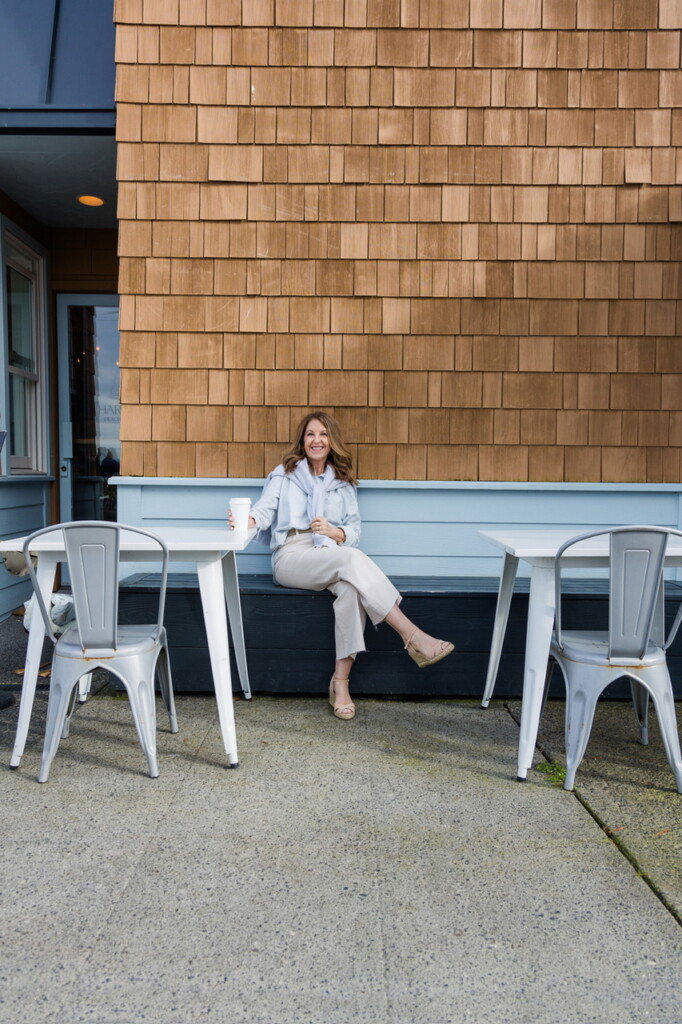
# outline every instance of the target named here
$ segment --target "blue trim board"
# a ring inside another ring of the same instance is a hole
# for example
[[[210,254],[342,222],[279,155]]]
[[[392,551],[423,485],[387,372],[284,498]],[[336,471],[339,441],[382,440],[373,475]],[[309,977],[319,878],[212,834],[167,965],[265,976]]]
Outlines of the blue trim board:
[[[0,133],[15,134],[40,134],[44,133],[113,135],[115,131],[115,110],[52,109],[49,106],[33,110],[0,110]]]
[[[599,527],[632,523],[653,523],[682,529],[682,484],[583,484],[476,482],[360,481],[358,495],[363,528],[360,546],[391,576],[474,576],[499,577],[502,555],[478,535],[479,530],[519,526],[531,528],[574,526],[577,532]],[[110,481],[118,486],[119,521],[148,527],[180,525],[217,526],[224,524],[230,497],[246,496],[255,501],[260,495],[264,481],[260,478],[204,479],[118,477]],[[253,543],[238,560],[243,573],[270,573],[269,551]]]
[[[49,489],[52,478],[31,479],[26,477],[0,480],[0,540],[16,536],[23,536],[46,525],[48,521],[49,509]],[[31,591],[30,580],[23,578],[15,577],[6,572],[0,560],[0,622],[29,598]]]

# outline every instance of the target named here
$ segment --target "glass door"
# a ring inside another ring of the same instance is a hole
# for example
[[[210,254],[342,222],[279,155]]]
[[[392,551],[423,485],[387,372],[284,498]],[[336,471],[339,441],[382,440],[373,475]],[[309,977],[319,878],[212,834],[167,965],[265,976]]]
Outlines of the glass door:
[[[119,472],[120,440],[118,296],[109,295],[59,295],[57,299],[60,429],[60,517],[62,521],[79,520],[116,520],[116,488],[110,485],[109,479]]]

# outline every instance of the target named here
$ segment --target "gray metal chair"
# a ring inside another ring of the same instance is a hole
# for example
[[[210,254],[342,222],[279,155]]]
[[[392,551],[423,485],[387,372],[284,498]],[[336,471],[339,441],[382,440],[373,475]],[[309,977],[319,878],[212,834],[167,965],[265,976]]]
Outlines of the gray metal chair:
[[[154,683],[157,672],[162,696],[169,716],[171,733],[178,730],[174,703],[166,633],[163,623],[169,554],[165,543],[154,534],[140,528],[105,522],[87,521],[52,526],[37,531],[26,539],[23,546],[25,557],[35,538],[62,531],[77,622],[57,638],[30,559],[26,562],[47,633],[54,645],[44,745],[38,782],[46,782],[60,738],[67,735],[80,679],[99,667],[118,677],[126,688],[140,742],[148,763],[150,777],[158,777],[156,750],[156,717]],[[143,535],[157,541],[162,566],[157,623],[150,625],[118,625],[118,580],[120,535],[122,530]]]
[[[664,638],[663,597],[663,566],[669,534],[682,536],[681,531],[653,526],[628,526],[580,534],[559,547],[555,561],[556,615],[550,655],[560,666],[566,685],[566,711],[565,734],[567,768],[564,788],[570,790],[574,785],[576,772],[585,752],[598,698],[608,684],[623,676],[629,677],[635,711],[640,727],[640,741],[648,743],[648,713],[649,695],[653,699],[667,757],[675,777],[677,791],[682,793],[682,761],[672,688],[666,661],[666,651],[675,638],[682,616],[682,603],[668,635]],[[607,535],[610,539],[609,584],[609,631],[566,631],[562,629],[561,608],[561,580],[562,556],[568,548],[588,538]]]

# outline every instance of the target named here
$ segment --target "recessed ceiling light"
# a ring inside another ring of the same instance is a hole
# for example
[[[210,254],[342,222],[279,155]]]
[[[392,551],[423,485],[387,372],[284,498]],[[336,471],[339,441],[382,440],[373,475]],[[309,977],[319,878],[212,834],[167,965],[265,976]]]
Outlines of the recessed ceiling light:
[[[77,197],[79,203],[84,205],[94,207],[98,207],[104,205],[104,200],[99,197],[91,195],[81,195]]]

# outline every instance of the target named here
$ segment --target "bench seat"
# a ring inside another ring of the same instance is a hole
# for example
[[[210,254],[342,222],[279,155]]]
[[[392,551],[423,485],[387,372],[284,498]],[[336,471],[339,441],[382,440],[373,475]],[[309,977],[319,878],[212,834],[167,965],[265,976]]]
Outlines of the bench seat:
[[[366,633],[367,652],[360,656],[353,673],[354,695],[425,697],[481,697],[485,680],[499,581],[494,577],[391,577],[403,597],[403,611],[418,625],[456,645],[454,654],[435,666],[421,671],[404,652],[399,637],[383,623],[375,631],[368,622]],[[334,665],[333,595],[326,591],[316,592],[279,587],[268,574],[239,574],[245,641],[252,691],[285,694],[323,694],[326,690]],[[169,576],[165,621],[168,632],[174,685],[177,692],[212,692],[211,674],[196,575],[172,572]],[[494,697],[517,698],[521,696],[529,581],[522,576],[516,583]],[[565,628],[599,628],[606,620],[607,582],[602,579],[575,579],[566,582]],[[130,576],[121,584],[121,622],[148,621],[159,574],[143,573]],[[677,696],[682,696],[682,655],[675,655],[682,647],[679,639],[670,651],[668,661]],[[666,584],[671,620],[682,594],[682,583]],[[627,682],[616,683],[606,695],[624,697],[630,693]],[[559,673],[554,674],[553,693],[564,695]],[[233,662],[234,690],[238,693],[239,685]]]

